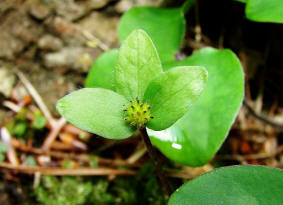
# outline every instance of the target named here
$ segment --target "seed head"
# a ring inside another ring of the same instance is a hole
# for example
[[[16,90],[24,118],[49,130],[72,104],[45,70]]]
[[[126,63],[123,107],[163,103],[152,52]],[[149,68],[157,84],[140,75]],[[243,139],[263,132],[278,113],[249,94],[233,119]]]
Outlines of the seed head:
[[[148,123],[153,117],[150,112],[151,107],[148,103],[150,102],[148,101],[144,102],[144,103],[140,101],[138,97],[137,97],[135,101],[130,101],[130,104],[125,106],[124,110],[126,117],[125,115],[125,119],[131,126],[140,127],[144,127],[146,123]]]

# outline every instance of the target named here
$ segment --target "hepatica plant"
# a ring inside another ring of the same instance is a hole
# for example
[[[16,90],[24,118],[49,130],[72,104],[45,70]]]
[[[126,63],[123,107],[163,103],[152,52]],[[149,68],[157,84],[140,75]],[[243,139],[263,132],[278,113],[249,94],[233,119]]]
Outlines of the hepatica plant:
[[[120,49],[107,51],[96,60],[86,80],[86,88],[74,92],[61,99],[57,104],[58,111],[70,122],[82,129],[110,139],[124,139],[130,137],[138,130],[143,138],[151,157],[155,162],[157,173],[160,180],[167,193],[171,194],[170,187],[161,172],[159,162],[153,152],[147,133],[148,130],[152,141],[164,155],[177,162],[192,166],[200,166],[209,161],[224,141],[239,109],[243,98],[244,84],[242,68],[235,54],[228,49],[222,50],[211,48],[204,48],[196,52],[191,56],[181,61],[174,61],[174,55],[180,47],[184,35],[185,27],[184,11],[188,11],[193,1],[188,0],[182,8],[170,9],[147,7],[139,7],[131,9],[123,15],[119,27],[119,38],[123,43]],[[282,170],[273,169],[259,166],[234,166],[217,169],[188,182],[175,191],[169,200],[169,205],[204,204],[250,204],[254,205],[263,204],[282,204],[283,186]],[[209,81],[205,86],[207,79],[207,68],[209,75]],[[145,31],[152,37],[152,41]],[[192,110],[188,108],[193,104]]]
[[[142,129],[147,127],[153,130],[163,130],[169,127],[185,114],[189,108],[197,99],[201,93],[207,80],[207,72],[205,68],[197,66],[178,66],[166,72],[163,72],[162,66],[156,49],[149,36],[142,30],[134,30],[123,43],[119,51],[117,62],[115,68],[115,82],[116,92],[102,88],[86,88],[73,92],[59,100],[57,104],[57,109],[62,116],[75,125],[82,129],[109,139],[124,139],[133,135],[137,129]]]

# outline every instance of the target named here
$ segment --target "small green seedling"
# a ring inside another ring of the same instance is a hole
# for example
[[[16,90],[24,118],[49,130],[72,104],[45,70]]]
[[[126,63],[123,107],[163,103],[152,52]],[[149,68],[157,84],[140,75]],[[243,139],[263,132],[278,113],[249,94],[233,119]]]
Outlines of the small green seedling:
[[[150,38],[143,30],[134,30],[124,42],[120,49],[115,69],[115,82],[116,92],[101,88],[85,88],[72,93],[59,100],[57,104],[57,108],[60,114],[72,123],[82,129],[109,139],[124,139],[130,137],[138,129],[147,127],[153,130],[164,130],[172,125],[186,113],[188,109],[197,99],[201,93],[207,81],[207,72],[205,68],[197,66],[177,66],[164,73],[157,51]]]
[[[142,29],[150,36],[156,47],[162,64],[163,70],[166,71],[178,66],[202,66],[206,68],[209,74],[209,79],[200,97],[186,113],[184,116],[166,130],[158,131],[147,129],[151,141],[165,156],[174,161],[183,164],[191,166],[201,166],[208,162],[217,152],[228,135],[230,129],[241,106],[244,95],[244,76],[242,67],[240,62],[236,55],[229,49],[202,48],[186,58],[180,61],[176,61],[174,57],[180,48],[181,44],[184,39],[186,24],[184,16],[192,4],[193,0],[188,0],[182,7],[176,8],[138,7],[132,8],[122,15],[118,28],[118,35],[121,42],[125,41],[127,37],[133,30]],[[85,87],[99,87],[116,91],[115,74],[115,66],[117,62],[119,53],[117,49],[113,49],[105,52],[95,60],[86,80]]]
[[[119,51],[117,62],[115,68],[115,82],[116,92],[102,88],[85,88],[70,94],[59,100],[57,104],[57,109],[62,116],[75,125],[82,129],[109,139],[124,139],[129,137],[139,130],[149,152],[150,157],[155,161],[156,170],[162,184],[169,196],[172,192],[168,183],[160,170],[158,159],[155,154],[145,128],[158,131],[163,130],[171,126],[187,112],[189,108],[197,99],[200,95],[207,81],[207,72],[205,68],[198,66],[178,66],[173,68],[166,72],[163,71],[160,59],[157,51],[150,37],[142,30],[134,30],[124,42]]]
[[[95,61],[86,81],[86,86],[91,87],[74,92],[60,100],[57,105],[57,109],[66,119],[80,128],[110,139],[124,139],[130,137],[138,128],[146,144],[150,142],[145,129],[147,127],[150,135],[150,139],[163,154],[174,161],[191,166],[200,166],[209,161],[219,148],[225,139],[240,107],[244,93],[244,79],[241,65],[236,55],[229,49],[221,50],[210,48],[204,48],[196,52],[191,56],[181,61],[175,61],[174,56],[179,49],[184,36],[185,26],[184,12],[188,10],[193,1],[188,0],[183,8],[169,9],[147,7],[131,8],[122,18],[119,27],[119,37],[123,44],[119,51],[115,49],[106,52]],[[282,171],[259,166],[233,166],[214,170],[188,182],[175,191],[169,200],[169,205],[208,204],[282,204]],[[134,29],[143,29],[151,36],[159,53],[159,56],[150,38],[144,31]],[[207,79],[207,72],[201,65],[208,69],[209,79],[203,93],[202,90]],[[159,176],[165,190],[166,186]],[[276,2],[280,1],[272,0],[271,3]],[[148,149],[150,156],[152,150]]]

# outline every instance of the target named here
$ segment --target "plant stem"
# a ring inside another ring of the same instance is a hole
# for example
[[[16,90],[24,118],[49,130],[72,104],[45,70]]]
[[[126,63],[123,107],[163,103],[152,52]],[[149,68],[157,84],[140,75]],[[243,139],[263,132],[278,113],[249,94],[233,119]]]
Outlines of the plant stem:
[[[185,15],[187,14],[187,13],[194,4],[195,2],[195,0],[188,0],[183,4],[182,8]]]
[[[164,189],[168,196],[170,196],[172,193],[173,192],[171,187],[167,179],[162,171],[161,166],[161,164],[154,148],[153,147],[146,130],[146,128],[140,128],[139,130],[147,149],[149,155],[151,159],[152,160],[156,170],[157,175]]]

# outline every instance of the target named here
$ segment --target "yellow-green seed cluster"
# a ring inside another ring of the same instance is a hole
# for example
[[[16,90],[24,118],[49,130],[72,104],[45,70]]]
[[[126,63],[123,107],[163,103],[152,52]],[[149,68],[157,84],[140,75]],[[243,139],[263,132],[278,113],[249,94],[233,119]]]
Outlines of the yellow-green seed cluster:
[[[137,97],[135,101],[130,101],[130,104],[128,105],[124,105],[124,111],[126,116],[125,121],[129,122],[130,124],[130,125],[138,127],[144,127],[146,123],[147,123],[151,120],[149,119],[153,119],[153,115],[152,117],[150,111],[151,108],[148,101],[145,103],[141,102]]]

